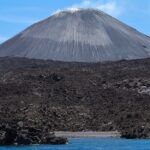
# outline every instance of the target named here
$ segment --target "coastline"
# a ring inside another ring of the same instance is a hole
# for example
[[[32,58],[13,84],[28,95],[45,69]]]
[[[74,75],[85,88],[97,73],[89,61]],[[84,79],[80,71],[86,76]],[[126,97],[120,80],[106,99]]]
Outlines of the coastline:
[[[120,138],[120,133],[117,131],[107,131],[109,132],[105,131],[107,132],[92,131],[80,132],[76,132],[62,131],[56,131],[55,134],[56,136],[70,138],[109,138],[113,137],[116,138]]]

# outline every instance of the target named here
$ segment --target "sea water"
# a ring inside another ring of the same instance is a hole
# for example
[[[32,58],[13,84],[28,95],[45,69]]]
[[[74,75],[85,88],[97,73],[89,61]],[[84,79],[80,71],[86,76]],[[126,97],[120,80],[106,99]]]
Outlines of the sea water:
[[[106,138],[105,139],[99,138],[72,138],[74,139],[69,139],[69,144],[65,145],[43,145],[31,146],[25,147],[27,146],[21,147],[0,147],[0,150],[150,150],[150,140],[128,140],[124,139]]]

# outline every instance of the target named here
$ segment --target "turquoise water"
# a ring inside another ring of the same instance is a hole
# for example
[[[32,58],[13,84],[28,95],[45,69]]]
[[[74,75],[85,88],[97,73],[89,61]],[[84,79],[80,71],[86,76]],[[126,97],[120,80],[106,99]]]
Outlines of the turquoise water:
[[[24,147],[0,147],[0,150],[150,150],[150,140],[134,140],[116,139],[105,139],[95,138],[97,139],[81,138],[82,139],[76,138],[78,139],[70,139],[70,143],[66,145],[58,145],[60,146],[54,145],[47,145]]]

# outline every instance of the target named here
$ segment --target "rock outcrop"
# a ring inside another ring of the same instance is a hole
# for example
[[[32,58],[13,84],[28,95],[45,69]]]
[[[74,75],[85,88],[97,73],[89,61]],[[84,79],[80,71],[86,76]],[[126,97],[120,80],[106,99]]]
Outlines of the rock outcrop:
[[[0,128],[0,144],[1,146],[10,145],[25,145],[42,144],[66,144],[68,142],[66,138],[60,137],[56,137],[53,132],[50,132],[40,128],[34,127],[27,127],[23,126],[23,122],[19,122],[18,125],[14,124],[10,126],[11,125],[5,124],[7,125],[1,125]]]

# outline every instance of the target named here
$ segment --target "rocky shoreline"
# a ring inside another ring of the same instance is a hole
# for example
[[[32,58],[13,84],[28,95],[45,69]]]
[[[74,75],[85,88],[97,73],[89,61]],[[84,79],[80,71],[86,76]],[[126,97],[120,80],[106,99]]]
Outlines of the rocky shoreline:
[[[0,146],[9,146],[16,145],[14,146],[21,145],[26,145],[43,144],[67,144],[68,142],[67,138],[63,137],[54,136],[56,135],[54,133],[44,129],[32,127],[23,127],[23,122],[19,122],[18,125],[13,126],[5,125],[1,125],[0,128]]]

